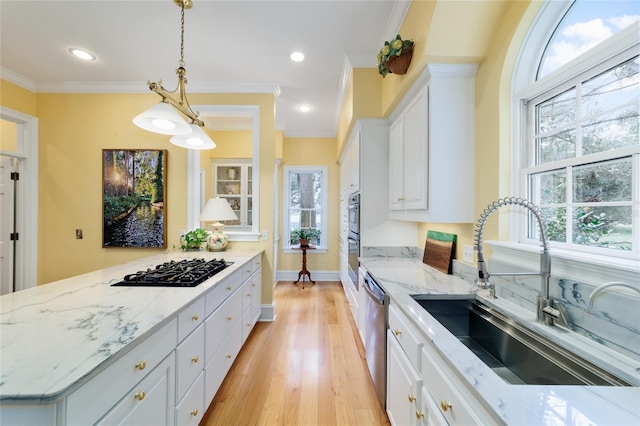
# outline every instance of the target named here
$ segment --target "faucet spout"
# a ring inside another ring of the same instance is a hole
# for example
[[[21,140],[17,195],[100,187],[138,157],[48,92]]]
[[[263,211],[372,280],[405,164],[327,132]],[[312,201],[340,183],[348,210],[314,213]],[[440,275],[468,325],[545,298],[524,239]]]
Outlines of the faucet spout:
[[[631,285],[623,282],[612,281],[602,284],[592,291],[588,298],[588,307],[587,312],[591,314],[593,306],[595,300],[599,293],[606,289],[610,287],[616,286],[625,287],[633,290],[640,294],[640,288]]]
[[[497,273],[492,275],[498,276],[501,275],[540,275],[541,279],[541,288],[537,303],[537,321],[549,325],[553,325],[553,319],[546,315],[544,309],[553,305],[553,301],[549,298],[549,285],[551,266],[551,259],[547,241],[544,230],[544,222],[541,215],[540,209],[534,204],[528,200],[516,197],[500,198],[488,206],[481,214],[476,225],[476,229],[475,244],[474,248],[477,252],[477,257],[478,279],[475,281],[479,288],[488,288],[490,292],[490,297],[495,297],[495,287],[489,280],[490,274],[488,270],[484,259],[482,243],[483,238],[484,228],[489,217],[492,213],[502,207],[509,205],[518,205],[524,207],[530,211],[537,220],[543,249],[540,260],[540,271],[534,274],[526,273]]]

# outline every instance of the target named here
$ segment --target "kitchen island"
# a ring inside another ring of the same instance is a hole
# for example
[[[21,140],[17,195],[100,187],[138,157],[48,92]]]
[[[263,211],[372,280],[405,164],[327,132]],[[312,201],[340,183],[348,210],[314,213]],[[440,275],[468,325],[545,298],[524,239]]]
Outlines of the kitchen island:
[[[144,402],[157,414],[146,419],[145,424],[160,418],[165,424],[197,424],[206,408],[202,401],[211,399],[260,313],[261,285],[261,249],[212,253],[173,251],[51,283],[0,297],[0,314],[0,423],[5,424],[83,424],[143,418],[146,411],[130,405]],[[198,258],[208,260],[221,257],[234,263],[196,287],[146,287],[112,286],[126,275],[154,267],[165,262]],[[180,418],[183,400],[198,406],[188,410],[188,422]],[[153,389],[161,389],[159,400],[151,398]],[[146,389],[141,383],[150,377],[155,379]]]
[[[420,259],[406,258],[360,258],[361,265],[374,277],[390,296],[390,330],[387,338],[388,342],[400,341],[400,351],[392,349],[388,356],[392,363],[398,358],[397,353],[404,351],[405,371],[414,370],[414,375],[407,373],[407,384],[418,383],[418,390],[411,387],[404,389],[391,388],[398,382],[390,377],[389,395],[401,394],[401,403],[412,407],[405,418],[412,418],[412,424],[446,421],[450,424],[467,424],[470,417],[475,424],[544,425],[551,424],[640,425],[640,380],[637,361],[616,353],[588,339],[559,327],[550,327],[536,323],[534,314],[503,299],[489,299],[485,290],[478,291],[474,284],[452,275],[446,275],[422,263]],[[635,386],[630,387],[602,386],[509,384],[496,374],[414,300],[411,295],[453,296],[466,297],[475,293],[478,300],[505,313],[518,322],[527,326],[554,342],[567,348]],[[450,392],[451,398],[459,397],[458,403],[436,396],[440,391]],[[390,412],[390,418],[404,415]],[[445,381],[450,389],[443,389]]]

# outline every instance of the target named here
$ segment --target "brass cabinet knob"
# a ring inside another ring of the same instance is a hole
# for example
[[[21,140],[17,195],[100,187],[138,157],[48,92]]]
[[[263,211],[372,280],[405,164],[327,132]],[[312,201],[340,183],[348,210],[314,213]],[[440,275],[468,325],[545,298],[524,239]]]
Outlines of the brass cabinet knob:
[[[135,364],[135,368],[139,369],[141,371],[145,369],[146,367],[146,363],[145,361],[141,361]]]
[[[199,316],[198,314],[194,314],[192,317],[192,320],[197,321],[199,320]]]
[[[227,359],[231,359],[232,357],[232,355],[231,354],[227,354],[226,357]]]
[[[146,393],[145,391],[141,391],[139,392],[138,392],[133,396],[137,399],[141,401],[145,399],[146,395]]]
[[[191,411],[190,414],[195,417],[195,415],[196,417],[198,413],[198,409],[195,409]]]
[[[195,356],[191,359],[193,363],[198,363],[199,359],[199,357],[197,356]]]
[[[416,397],[410,394],[408,396],[408,400],[411,404],[412,403],[416,401]]]
[[[225,288],[227,289],[225,290],[231,291],[232,289],[233,288],[229,286]]]
[[[247,293],[246,295],[247,297],[251,297],[251,293]]]
[[[395,335],[398,336],[402,334],[402,333],[399,329],[395,329],[394,332]]]
[[[249,273],[252,271],[249,269],[247,269],[246,272]]]
[[[424,412],[417,410],[416,410],[415,414],[417,419],[421,419],[425,417]]]
[[[452,404],[444,400],[441,400],[440,405],[443,411],[445,412],[452,408]]]
[[[252,283],[252,287],[256,287],[256,284],[254,283]]]
[[[230,316],[226,318],[229,322],[230,321],[232,320],[232,316]]]

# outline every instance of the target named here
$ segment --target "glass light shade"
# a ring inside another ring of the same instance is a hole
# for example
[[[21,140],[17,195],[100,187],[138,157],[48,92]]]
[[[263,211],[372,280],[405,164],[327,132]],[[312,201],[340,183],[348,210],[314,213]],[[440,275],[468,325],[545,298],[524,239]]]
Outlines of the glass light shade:
[[[192,131],[191,133],[184,135],[177,135],[170,138],[170,142],[175,145],[179,146],[183,148],[199,150],[206,150],[215,148],[216,146],[215,142],[211,139],[201,127],[193,123],[189,125]]]
[[[221,251],[226,250],[229,241],[229,237],[224,231],[224,225],[219,222],[221,220],[237,220],[237,217],[226,199],[218,197],[208,200],[199,218],[200,221],[216,221],[216,223],[212,224],[212,230],[207,237],[207,243],[209,251]]]
[[[170,135],[185,135],[191,133],[192,129],[175,108],[164,102],[160,102],[137,116],[133,118],[133,123],[142,129],[161,134]]]

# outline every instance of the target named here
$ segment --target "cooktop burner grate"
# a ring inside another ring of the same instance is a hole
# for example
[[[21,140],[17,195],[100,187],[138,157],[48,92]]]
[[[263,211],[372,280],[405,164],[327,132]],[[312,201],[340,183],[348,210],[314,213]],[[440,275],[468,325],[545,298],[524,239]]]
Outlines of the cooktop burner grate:
[[[206,261],[203,259],[188,259],[177,261],[173,260],[159,265],[154,268],[150,268],[145,271],[139,271],[135,273],[126,275],[123,280],[111,285],[114,286],[137,286],[160,287],[195,287],[218,273],[234,262],[227,262],[223,259]]]

